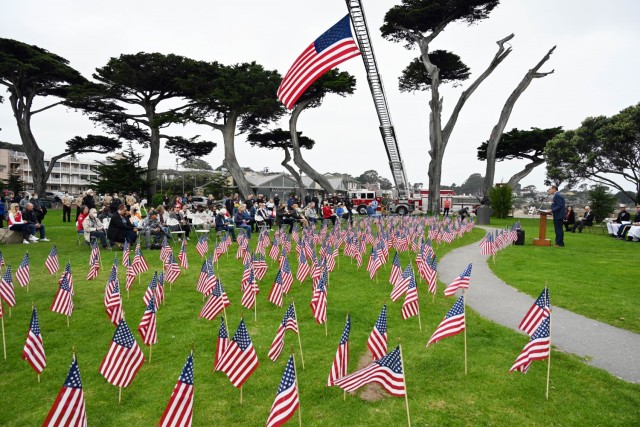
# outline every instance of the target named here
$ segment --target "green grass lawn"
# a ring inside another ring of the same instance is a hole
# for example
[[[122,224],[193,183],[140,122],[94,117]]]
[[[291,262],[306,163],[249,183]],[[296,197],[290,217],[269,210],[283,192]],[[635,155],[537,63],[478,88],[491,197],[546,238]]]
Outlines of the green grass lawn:
[[[617,327],[640,333],[640,309],[637,304],[640,299],[640,287],[637,282],[638,271],[636,259],[640,250],[640,243],[621,241],[599,233],[565,233],[565,248],[532,246],[532,239],[538,235],[538,220],[523,220],[522,225],[526,232],[526,246],[513,246],[499,252],[496,257],[496,263],[488,263],[493,272],[507,283],[534,297],[538,296],[546,281],[549,285],[552,304]],[[491,226],[498,226],[513,223],[513,220],[503,221],[492,219]],[[553,226],[551,222],[547,228],[547,236],[553,240]]]
[[[108,349],[114,329],[103,309],[103,295],[111,257],[122,252],[103,252],[104,267],[97,280],[87,282],[89,248],[76,246],[74,227],[60,223],[59,212],[52,211],[47,217],[48,234],[61,253],[61,268],[70,257],[74,271],[75,309],[68,328],[65,317],[49,311],[59,276],[48,275],[43,264],[52,243],[1,247],[4,257],[15,268],[28,248],[32,261],[31,290],[17,288],[12,317],[5,316],[8,361],[0,361],[0,425],[14,426],[41,425],[65,378],[71,359],[72,347],[76,347],[84,388],[89,426],[156,426],[191,348],[195,345],[195,383],[194,426],[264,425],[287,360],[286,350],[295,344],[303,426],[406,425],[405,399],[388,397],[372,402],[350,395],[344,401],[342,390],[325,386],[348,311],[352,317],[349,372],[355,370],[360,358],[367,353],[366,340],[383,304],[388,303],[389,347],[402,340],[412,425],[634,425],[640,418],[640,385],[628,384],[581,362],[577,357],[554,351],[552,357],[550,401],[544,401],[547,361],[533,363],[528,375],[507,372],[528,338],[484,319],[467,309],[469,374],[463,372],[463,335],[449,338],[426,350],[425,343],[455,300],[443,298],[441,286],[434,303],[427,294],[424,283],[419,284],[422,331],[418,330],[418,318],[402,320],[400,312],[402,302],[390,303],[389,267],[379,273],[379,282],[370,280],[364,266],[358,271],[348,258],[340,256],[340,267],[331,274],[328,295],[328,338],[322,325],[315,324],[308,304],[311,296],[310,282],[295,283],[287,300],[296,300],[306,369],[302,371],[295,337],[287,332],[284,351],[277,363],[267,359],[267,352],[287,306],[278,309],[266,300],[277,269],[271,265],[258,295],[258,320],[241,307],[239,284],[243,269],[235,257],[235,244],[229,257],[223,256],[216,272],[223,281],[232,304],[227,310],[232,335],[243,313],[260,361],[260,366],[244,386],[244,406],[239,406],[239,393],[222,373],[212,373],[219,318],[212,322],[196,318],[203,303],[195,287],[201,264],[192,239],[189,249],[190,268],[166,294],[166,304],[157,311],[159,343],[153,350],[152,362],[144,365],[118,404],[118,391],[97,372]],[[28,328],[32,303],[38,307],[48,364],[38,385],[35,373],[20,356]],[[139,343],[137,327],[145,308],[141,298],[153,272],[149,272],[133,288],[129,299],[124,296],[125,316]],[[453,244],[437,248],[438,257],[453,248],[479,240],[485,233],[478,229]],[[160,268],[159,251],[143,252],[152,268]],[[603,298],[617,303],[617,298],[609,292]],[[403,266],[409,261],[408,252],[401,255]],[[120,267],[120,279],[124,280],[124,270]],[[552,288],[552,299],[559,293]],[[505,258],[512,250],[501,253]]]

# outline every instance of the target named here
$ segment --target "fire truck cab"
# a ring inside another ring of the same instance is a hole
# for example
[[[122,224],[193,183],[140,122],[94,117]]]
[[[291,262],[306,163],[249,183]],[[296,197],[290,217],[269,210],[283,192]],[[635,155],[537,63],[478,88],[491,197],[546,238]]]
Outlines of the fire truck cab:
[[[404,215],[415,210],[425,212],[427,211],[429,190],[421,190],[417,193],[413,193],[408,199],[394,199],[390,205],[390,211],[400,215]],[[440,207],[444,206],[445,199],[449,199],[452,209],[453,207],[453,200],[456,196],[453,190],[444,189],[440,191]]]
[[[374,201],[378,202],[377,203],[377,210],[381,210],[382,199],[380,194],[375,191],[371,190],[363,189],[351,189],[347,194],[353,205],[353,209],[357,211],[360,215],[366,215],[366,210],[368,205]]]

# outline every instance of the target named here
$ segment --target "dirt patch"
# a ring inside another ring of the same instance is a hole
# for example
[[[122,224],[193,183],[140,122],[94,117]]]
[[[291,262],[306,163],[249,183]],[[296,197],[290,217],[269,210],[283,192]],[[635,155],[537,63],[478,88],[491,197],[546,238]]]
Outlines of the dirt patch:
[[[360,389],[359,397],[363,400],[372,402],[381,400],[387,397],[387,394],[383,387],[377,384],[373,383],[374,384],[369,384]],[[357,366],[357,370],[361,369],[372,363],[373,361],[371,353],[367,351],[360,358]]]

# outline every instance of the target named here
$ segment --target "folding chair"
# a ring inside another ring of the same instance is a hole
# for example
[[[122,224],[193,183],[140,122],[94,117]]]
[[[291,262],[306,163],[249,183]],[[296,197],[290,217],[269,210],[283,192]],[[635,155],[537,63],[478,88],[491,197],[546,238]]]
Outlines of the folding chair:
[[[210,230],[206,228],[205,227],[205,221],[202,219],[197,217],[193,217],[191,224],[191,230],[195,233],[199,240],[200,237],[204,235],[207,236],[207,240],[209,240],[209,234]]]
[[[172,241],[175,243],[177,238],[179,238],[180,243],[185,237],[185,232],[177,219],[173,218],[169,218],[166,223],[166,224],[169,228],[170,236]],[[178,230],[173,230],[170,228],[178,226]]]

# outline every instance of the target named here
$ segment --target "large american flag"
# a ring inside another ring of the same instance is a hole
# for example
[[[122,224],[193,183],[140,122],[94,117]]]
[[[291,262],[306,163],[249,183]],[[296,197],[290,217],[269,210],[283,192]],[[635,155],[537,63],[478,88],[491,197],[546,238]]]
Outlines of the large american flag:
[[[71,316],[73,311],[73,307],[72,290],[69,282],[67,274],[63,274],[59,287],[51,307],[51,311],[59,313],[67,316]]]
[[[228,347],[229,343],[229,337],[225,322],[225,318],[221,316],[221,324],[219,330],[216,348],[214,363],[214,372],[220,370],[219,362],[226,351]]]
[[[541,323],[540,325],[531,337],[530,341],[524,348],[509,371],[510,372],[515,370],[526,373],[532,361],[537,360],[542,360],[548,358],[550,353],[550,316],[547,316]]]
[[[46,366],[46,359],[40,327],[36,308],[34,307],[32,312],[32,316],[28,333],[25,345],[23,349],[22,358],[28,362],[35,371],[39,374],[43,371]]]
[[[267,427],[278,427],[286,423],[294,414],[299,407],[299,397],[297,385],[295,367],[293,355],[291,355],[287,364],[280,383],[276,397],[273,404],[268,418],[266,424]]]
[[[87,421],[84,398],[81,379],[76,357],[75,354],[67,376],[67,377],[60,391],[43,424],[43,427],[73,426],[82,427],[87,427]]]
[[[286,107],[291,109],[309,86],[325,73],[343,62],[360,54],[357,46],[352,37],[348,14],[309,45],[295,61],[285,76],[276,94]]]
[[[286,330],[291,330],[297,334],[299,333],[295,310],[293,303],[291,303],[286,311],[282,321],[279,326],[273,341],[268,352],[268,356],[271,360],[276,361],[281,353],[284,346],[284,339]]]
[[[382,310],[367,341],[367,346],[372,354],[374,361],[383,357],[387,352],[387,312],[386,305],[383,305]]]
[[[156,301],[155,296],[152,296],[149,302],[141,320],[138,328],[138,332],[140,333],[143,343],[148,346],[152,345],[157,343],[156,308]]]
[[[472,263],[470,263],[464,271],[445,288],[444,293],[445,296],[450,296],[455,294],[458,289],[466,289],[469,287],[471,271],[472,271]]]
[[[409,279],[409,285],[406,292],[404,302],[401,311],[403,319],[407,319],[419,314],[419,308],[418,295],[417,288],[413,271],[410,272]]]
[[[259,361],[243,319],[241,319],[240,323],[233,337],[224,353],[218,363],[217,369],[225,373],[231,382],[235,387],[240,388],[258,367]]]
[[[115,386],[122,387],[127,387],[131,382],[144,362],[145,358],[125,320],[121,319],[112,339],[110,347],[107,354],[101,363],[99,371],[105,378],[110,383]]]
[[[464,295],[461,295],[459,298],[449,311],[436,329],[426,345],[427,347],[432,344],[437,342],[447,337],[457,335],[465,329]]]
[[[45,261],[45,266],[49,272],[51,274],[52,274],[56,273],[59,269],[59,262],[57,250],[57,249],[54,243],[51,250],[49,254]]]
[[[327,383],[327,387],[334,385],[337,380],[343,377],[347,374],[349,355],[349,339],[351,324],[350,315],[347,315],[345,325],[343,331],[330,372]]]
[[[379,383],[390,395],[401,397],[406,395],[405,380],[400,352],[400,347],[395,349],[380,359],[368,366],[334,381],[334,385],[339,387],[348,392],[352,392],[369,383]]]
[[[12,307],[16,304],[15,297],[15,293],[12,278],[11,270],[11,266],[8,264],[7,268],[3,274],[0,283],[0,297],[10,306],[8,307]]]
[[[184,367],[172,393],[168,403],[164,411],[159,423],[161,427],[170,426],[180,426],[188,427],[192,425],[194,390],[194,379],[193,356],[193,351],[188,357]]]
[[[519,328],[529,335],[532,335],[538,328],[545,318],[547,318],[550,314],[550,301],[548,288],[545,287],[539,296],[524,317],[519,326]]]

